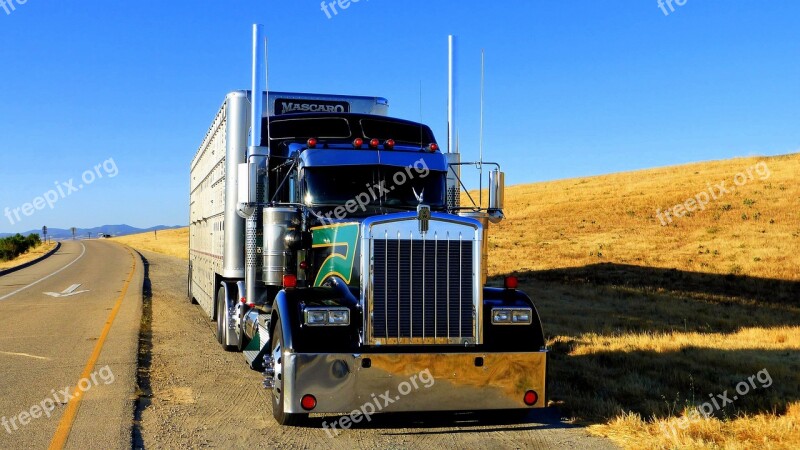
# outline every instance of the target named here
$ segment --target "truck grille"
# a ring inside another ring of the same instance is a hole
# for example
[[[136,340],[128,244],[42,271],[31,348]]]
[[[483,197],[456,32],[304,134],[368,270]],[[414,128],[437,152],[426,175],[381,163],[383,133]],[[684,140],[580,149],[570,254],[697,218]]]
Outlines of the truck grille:
[[[474,282],[473,240],[429,240],[376,238],[372,242],[373,246],[371,332],[372,341],[383,345],[400,344],[458,344],[475,341]]]

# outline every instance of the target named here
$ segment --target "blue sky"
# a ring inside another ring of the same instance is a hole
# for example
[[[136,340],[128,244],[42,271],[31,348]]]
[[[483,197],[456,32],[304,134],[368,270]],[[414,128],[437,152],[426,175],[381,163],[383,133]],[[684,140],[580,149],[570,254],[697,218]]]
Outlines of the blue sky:
[[[517,1],[475,2],[448,0],[362,0],[328,19],[317,0],[157,1],[29,0],[8,13],[0,6],[0,177],[0,210],[17,208],[73,178],[76,188],[84,171],[113,158],[118,176],[106,176],[16,222],[0,216],[0,232],[124,223],[141,226],[188,223],[188,166],[227,91],[250,87],[250,24],[265,23],[270,41],[270,88],[277,90],[387,96],[391,115],[430,123],[442,144],[446,139],[446,36],[452,32],[460,38],[460,134],[464,159],[477,159],[480,51],[486,50],[485,158],[503,163],[509,185],[756,154],[800,152],[800,1],[784,0],[766,2],[688,0],[666,16],[655,0],[605,1]]]

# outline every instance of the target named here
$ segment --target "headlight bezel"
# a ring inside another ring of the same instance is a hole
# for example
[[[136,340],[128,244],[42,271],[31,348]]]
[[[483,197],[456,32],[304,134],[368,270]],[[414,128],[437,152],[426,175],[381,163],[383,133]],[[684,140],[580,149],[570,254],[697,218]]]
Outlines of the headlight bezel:
[[[492,325],[506,326],[511,325],[531,325],[533,322],[533,309],[529,307],[497,307],[491,309],[491,321]]]
[[[351,322],[351,312],[349,308],[345,307],[306,307],[303,311],[304,325],[312,327],[343,327],[350,326]]]

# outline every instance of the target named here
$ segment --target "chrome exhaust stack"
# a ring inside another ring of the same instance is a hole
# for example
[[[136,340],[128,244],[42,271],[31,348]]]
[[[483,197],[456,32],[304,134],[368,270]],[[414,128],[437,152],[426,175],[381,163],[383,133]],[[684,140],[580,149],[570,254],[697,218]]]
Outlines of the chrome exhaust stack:
[[[446,156],[449,168],[446,179],[447,206],[451,211],[456,212],[460,206],[460,161],[459,144],[457,135],[458,131],[456,124],[456,108],[457,104],[456,93],[455,63],[456,39],[454,35],[450,35],[448,41],[448,134],[448,143]]]
[[[268,184],[268,171],[269,147],[261,147],[262,139],[262,126],[264,87],[266,83],[266,42],[263,25],[253,24],[252,89],[250,93],[251,108],[250,117],[251,131],[249,145],[247,151],[247,163],[238,169],[240,174],[246,174],[246,199],[239,199],[240,212],[246,219],[245,242],[245,274],[246,296],[248,302],[256,302],[258,294],[256,283],[258,279],[259,259],[258,248],[259,218],[257,212],[260,206],[269,195],[266,188]],[[258,189],[262,182],[264,188]],[[240,183],[244,182],[240,177]]]
[[[455,121],[456,113],[456,100],[455,96],[456,90],[455,81],[455,57],[456,37],[451,34],[448,39],[448,148],[447,146],[448,153],[457,153],[456,142],[456,136],[457,130]]]
[[[266,48],[263,25],[257,24],[253,24],[253,31],[252,77],[251,106],[251,142],[248,151],[250,153],[253,147],[261,146],[261,141],[262,127],[261,118],[263,114],[263,97],[264,87],[262,81],[261,75],[265,70],[265,54]]]

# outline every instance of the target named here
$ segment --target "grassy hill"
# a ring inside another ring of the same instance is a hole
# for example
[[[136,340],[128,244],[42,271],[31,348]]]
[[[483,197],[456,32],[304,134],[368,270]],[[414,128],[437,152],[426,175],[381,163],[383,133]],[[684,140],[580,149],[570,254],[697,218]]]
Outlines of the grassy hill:
[[[551,349],[550,399],[571,417],[628,448],[654,447],[800,448],[800,228],[800,154],[766,158],[746,158],[510,187],[506,193],[508,219],[491,230],[490,274],[516,274],[538,306]],[[739,383],[759,374],[773,383],[758,383],[732,403],[718,398],[725,393],[732,398]],[[691,420],[712,398],[719,401],[707,419]],[[701,210],[697,202],[709,200]],[[662,213],[671,210],[671,221]]]
[[[539,270],[557,267],[578,267],[605,262],[720,274],[743,274],[773,278],[800,280],[800,199],[800,186],[796,181],[800,173],[800,154],[767,158],[745,158],[585,178],[509,187],[506,193],[508,219],[495,228],[491,239],[492,255],[489,269],[496,274],[517,270]],[[710,198],[705,208],[668,221],[663,211],[693,198],[704,198],[710,187],[718,199]],[[722,183],[729,192],[720,194],[718,186]],[[663,222],[656,215],[661,210]]]
[[[159,230],[155,232],[151,231],[125,236],[112,238],[112,240],[125,244],[137,249],[156,252],[173,256],[186,260],[189,258],[189,240],[188,227]]]
[[[549,399],[569,417],[628,448],[800,448],[800,184],[800,154],[766,158],[745,158],[509,187],[506,192],[506,221],[491,227],[489,265],[494,284],[505,274],[516,274],[537,305],[550,346]],[[134,246],[187,258],[188,230],[161,231],[156,242],[151,233],[119,239]],[[709,417],[697,415],[698,408]]]

